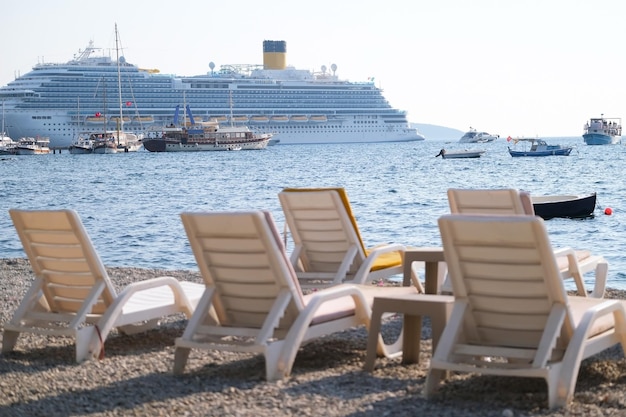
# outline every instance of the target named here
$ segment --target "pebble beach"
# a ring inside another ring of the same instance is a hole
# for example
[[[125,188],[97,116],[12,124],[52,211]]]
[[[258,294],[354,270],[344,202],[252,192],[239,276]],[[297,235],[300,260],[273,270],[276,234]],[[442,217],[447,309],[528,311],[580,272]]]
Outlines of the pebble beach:
[[[187,322],[184,316],[168,318],[155,330],[129,336],[113,332],[107,339],[104,359],[75,364],[73,341],[68,338],[21,334],[15,351],[0,355],[0,416],[346,416],[503,416],[626,416],[626,361],[620,347],[616,346],[583,362],[573,400],[566,409],[549,410],[546,405],[546,387],[543,380],[455,375],[443,385],[435,398],[426,401],[422,393],[430,356],[430,336],[427,319],[422,332],[422,356],[419,364],[404,365],[397,359],[378,358],[373,373],[363,371],[367,334],[365,328],[357,328],[319,339],[300,348],[290,377],[278,382],[266,382],[263,356],[220,352],[192,351],[184,375],[173,375],[174,339],[181,334]],[[25,258],[0,259],[0,331],[11,317],[33,279],[31,267]],[[198,272],[114,267],[107,270],[115,286],[119,289],[132,282],[166,274],[181,280],[201,282]],[[384,336],[396,334],[401,325],[401,318],[397,317],[384,322]],[[608,290],[606,297],[625,299],[624,291]]]

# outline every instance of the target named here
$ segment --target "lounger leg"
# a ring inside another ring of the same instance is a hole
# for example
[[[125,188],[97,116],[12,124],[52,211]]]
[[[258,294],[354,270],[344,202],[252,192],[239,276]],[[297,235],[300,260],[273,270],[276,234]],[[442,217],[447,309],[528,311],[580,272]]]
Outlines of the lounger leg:
[[[277,381],[282,379],[290,374],[295,358],[296,357],[289,352],[284,356],[280,356],[284,354],[283,349],[289,349],[285,346],[283,346],[281,342],[278,341],[271,344],[265,350],[264,355],[266,371],[266,381]],[[292,356],[293,360],[289,361]]]
[[[603,298],[605,290],[608,273],[608,263],[605,261],[598,263],[596,267],[595,276],[595,283],[592,295],[592,297],[597,298]]]
[[[402,355],[402,363],[405,364],[419,363],[421,344],[422,316],[405,313],[403,319],[403,332]]]
[[[76,349],[76,362],[81,363],[87,360],[96,358],[102,346],[101,346],[99,338],[96,333],[94,326],[87,326],[76,331],[76,337],[75,341]]]
[[[176,347],[175,351],[173,373],[176,374],[182,374],[186,365],[190,352],[191,348]]]
[[[369,372],[373,371],[377,354],[383,352],[377,352],[377,348],[380,337],[381,322],[383,311],[380,309],[376,299],[374,299],[373,307],[368,332],[368,339],[366,351],[366,357],[364,365],[364,369]]]
[[[430,398],[437,390],[439,386],[445,375],[446,371],[439,369],[433,369],[431,368],[428,373],[426,379],[424,390],[424,394],[426,398]]]
[[[20,332],[9,330],[4,330],[3,334],[2,349],[2,353],[7,353],[13,351],[14,348],[17,341],[18,335],[19,337]]]

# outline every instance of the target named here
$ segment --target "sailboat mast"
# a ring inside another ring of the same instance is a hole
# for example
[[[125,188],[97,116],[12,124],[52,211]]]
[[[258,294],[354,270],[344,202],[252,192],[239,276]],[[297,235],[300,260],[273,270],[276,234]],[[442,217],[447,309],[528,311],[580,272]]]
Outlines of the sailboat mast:
[[[119,107],[119,117],[117,125],[117,142],[119,146],[120,140],[120,130],[123,130],[122,105],[121,82],[121,74],[119,56],[118,33],[117,25],[115,22],[115,30],[116,48],[117,70],[118,95]]]

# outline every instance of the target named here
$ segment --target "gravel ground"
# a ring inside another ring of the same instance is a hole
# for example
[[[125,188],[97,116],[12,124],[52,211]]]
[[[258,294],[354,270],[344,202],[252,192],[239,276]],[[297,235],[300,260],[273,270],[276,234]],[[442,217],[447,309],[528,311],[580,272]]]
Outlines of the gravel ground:
[[[378,359],[373,374],[362,371],[367,335],[362,327],[317,340],[301,348],[295,362],[291,378],[278,382],[266,383],[263,357],[255,355],[192,351],[185,373],[176,377],[172,373],[174,340],[184,330],[185,320],[182,316],[168,319],[158,329],[134,336],[112,333],[107,340],[105,359],[75,365],[73,342],[67,338],[21,335],[15,351],[0,355],[0,416],[303,416],[482,416],[626,416],[626,363],[621,348],[617,346],[585,361],[581,369],[573,402],[565,409],[551,411],[546,408],[546,386],[542,380],[458,375],[444,385],[435,399],[427,401],[422,394],[430,353],[429,325],[425,325],[422,337],[423,356],[420,364],[402,365],[399,360]],[[0,259],[0,329],[9,320],[32,280],[32,272],[26,259]],[[109,268],[109,273],[118,289],[133,281],[164,275],[201,282],[195,271],[167,271],[130,268]],[[400,327],[401,319],[392,317],[384,326],[385,335],[393,335]],[[626,292],[609,291],[607,298],[626,298]]]

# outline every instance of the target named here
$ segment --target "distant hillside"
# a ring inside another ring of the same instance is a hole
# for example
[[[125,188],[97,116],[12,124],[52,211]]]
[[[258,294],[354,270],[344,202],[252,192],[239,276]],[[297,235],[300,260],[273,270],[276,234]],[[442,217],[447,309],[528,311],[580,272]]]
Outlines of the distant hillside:
[[[415,123],[410,123],[411,127],[417,128],[420,133],[425,136],[426,140],[456,140],[460,139],[465,132],[455,129],[436,125]]]

